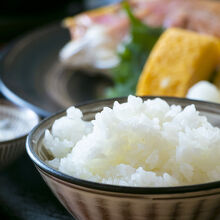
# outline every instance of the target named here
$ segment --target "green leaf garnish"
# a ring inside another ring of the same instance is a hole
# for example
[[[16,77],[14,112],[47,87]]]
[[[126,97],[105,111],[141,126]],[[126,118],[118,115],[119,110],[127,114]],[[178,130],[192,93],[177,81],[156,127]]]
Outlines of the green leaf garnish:
[[[163,28],[153,28],[148,26],[143,23],[137,18],[134,16],[127,1],[122,2],[123,7],[126,12],[128,17],[130,21],[130,39],[128,42],[124,42],[120,45],[120,49],[118,52],[118,54],[120,61],[118,66],[112,69],[112,75],[114,83],[114,86],[106,90],[106,97],[126,96],[130,94],[135,94],[136,86],[139,76],[147,59],[149,55],[151,50],[163,31]]]

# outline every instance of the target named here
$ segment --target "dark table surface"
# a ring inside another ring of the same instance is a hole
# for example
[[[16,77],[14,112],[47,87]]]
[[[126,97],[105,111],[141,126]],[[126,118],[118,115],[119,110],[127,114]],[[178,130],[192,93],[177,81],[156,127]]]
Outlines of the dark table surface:
[[[44,220],[52,220],[61,219],[66,220],[73,219],[70,215],[62,206],[52,193],[43,180],[26,153],[26,151],[19,159],[9,166],[0,172],[0,219],[3,220],[11,219],[28,220],[33,220],[37,219]]]

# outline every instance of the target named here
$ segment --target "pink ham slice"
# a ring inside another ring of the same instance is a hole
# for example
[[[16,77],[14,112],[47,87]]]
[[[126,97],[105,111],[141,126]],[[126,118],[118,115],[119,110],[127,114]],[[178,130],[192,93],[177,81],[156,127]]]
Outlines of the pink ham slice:
[[[162,26],[166,28],[175,26],[195,31],[201,33],[210,34],[215,36],[220,37],[220,2],[216,1],[204,0],[156,0],[154,1],[150,1],[146,4],[146,8],[148,8],[148,12],[146,15],[146,17],[142,15],[142,18],[149,24],[158,26]]]
[[[145,23],[151,26],[157,27],[162,26],[166,28],[174,26],[196,31],[201,33],[205,33],[213,35],[220,37],[220,2],[216,1],[206,0],[131,0],[130,3],[135,15],[139,18]],[[74,25],[69,25],[70,32],[73,39],[81,38],[85,33],[90,26],[94,25],[100,25],[104,27],[109,33],[114,38],[116,38],[120,41],[127,32],[128,32],[129,24],[128,20],[125,14],[118,4],[116,5],[114,10],[106,13],[97,14],[93,13],[91,14],[86,12],[74,18]]]
[[[103,71],[113,67],[119,62],[116,51],[119,44],[128,36],[129,28],[129,21],[125,12],[119,3],[115,5],[106,7],[102,9],[98,9],[94,11],[86,12],[71,18],[66,19],[65,23],[70,31],[72,41],[68,42],[62,49],[60,53],[60,59],[63,64],[73,67],[86,67],[88,66],[96,70],[98,69]],[[129,2],[134,14],[145,23],[153,27],[161,27],[168,28],[173,26],[195,31],[201,33],[209,34],[220,37],[220,1],[206,0],[130,0]]]

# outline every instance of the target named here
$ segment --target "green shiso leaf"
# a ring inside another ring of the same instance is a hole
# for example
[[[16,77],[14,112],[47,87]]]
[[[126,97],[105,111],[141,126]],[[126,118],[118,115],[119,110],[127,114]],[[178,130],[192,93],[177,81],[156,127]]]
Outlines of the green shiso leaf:
[[[124,2],[122,3],[124,10],[125,10],[130,21],[130,34],[129,40],[124,42],[119,46],[118,55],[120,61],[117,67],[113,68],[111,72],[114,84],[114,86],[107,89],[105,96],[107,97],[126,96],[130,94],[135,94],[136,86],[139,76],[147,59],[149,55],[151,50],[163,31],[163,28],[153,28],[146,25],[134,16],[128,3]]]

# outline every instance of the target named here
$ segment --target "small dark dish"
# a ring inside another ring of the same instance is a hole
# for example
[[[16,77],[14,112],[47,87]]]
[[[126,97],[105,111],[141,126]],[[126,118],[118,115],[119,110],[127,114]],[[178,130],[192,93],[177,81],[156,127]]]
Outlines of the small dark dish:
[[[27,139],[26,145],[27,151],[45,181],[59,200],[72,215],[78,219],[109,220],[130,219],[139,220],[148,219],[152,220],[164,219],[162,220],[175,219],[182,220],[197,219],[201,220],[206,219],[220,219],[220,181],[195,185],[172,187],[129,187],[101,184],[75,178],[62,173],[48,166],[44,161],[48,159],[48,155],[42,144],[42,139],[46,128],[50,128],[54,121],[66,113],[63,111],[52,116],[43,121],[36,127],[32,130]],[[176,104],[184,106],[194,103],[196,107],[202,114],[207,116],[209,121],[216,126],[220,126],[220,105],[199,101],[176,98],[172,98],[162,97],[170,104]],[[125,98],[114,99],[92,102],[78,106],[82,110],[85,120],[91,120],[97,112],[101,111],[104,106],[112,107],[113,101],[126,102]],[[145,97],[145,99],[153,97]]]
[[[39,121],[38,115],[32,111],[26,108],[19,107],[5,100],[0,100],[0,133],[1,131],[0,138],[0,169],[4,168],[7,165],[13,162],[17,158],[18,158],[25,149],[25,140],[28,133]]]

